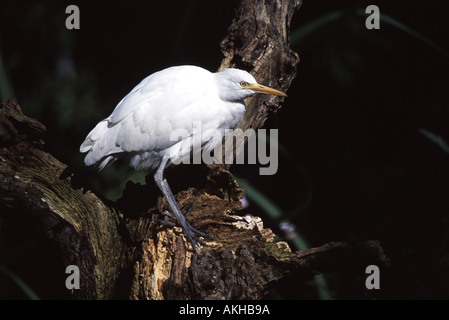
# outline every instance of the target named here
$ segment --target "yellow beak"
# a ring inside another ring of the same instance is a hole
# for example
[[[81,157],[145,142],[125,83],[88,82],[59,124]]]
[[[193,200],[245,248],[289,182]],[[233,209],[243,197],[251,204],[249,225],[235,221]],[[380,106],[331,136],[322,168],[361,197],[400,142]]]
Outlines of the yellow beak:
[[[274,95],[285,97],[287,97],[288,96],[284,93],[275,89],[265,86],[261,85],[256,83],[257,84],[250,84],[247,86],[245,88],[253,91],[257,93],[265,94]]]

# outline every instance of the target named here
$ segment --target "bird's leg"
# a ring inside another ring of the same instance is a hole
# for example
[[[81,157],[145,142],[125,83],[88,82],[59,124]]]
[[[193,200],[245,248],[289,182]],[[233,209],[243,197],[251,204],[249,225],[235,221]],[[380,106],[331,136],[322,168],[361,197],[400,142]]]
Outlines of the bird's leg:
[[[172,212],[171,217],[175,220],[177,225],[181,227],[187,239],[192,245],[194,251],[196,252],[196,242],[206,246],[206,245],[202,240],[198,238],[197,234],[200,236],[208,237],[208,235],[201,232],[192,227],[187,221],[179,208],[169,187],[165,179],[161,181],[160,188],[165,197],[166,198]],[[173,224],[168,223],[164,224],[171,226]]]
[[[165,178],[162,182],[163,187],[165,188],[165,192],[164,197],[166,193],[167,194],[166,198],[172,211],[173,211],[172,216],[180,227],[182,227],[184,233],[195,250],[195,240],[202,244],[202,245],[207,246],[203,241],[196,236],[196,234],[200,236],[212,238],[212,237],[206,234],[201,232],[194,228],[187,222],[186,218],[191,211],[192,207],[191,206],[185,215],[183,215],[180,209]]]
[[[156,223],[156,222],[169,227],[175,227],[176,225],[176,223],[170,221],[166,221],[161,219],[156,219],[152,221],[152,223]],[[171,213],[168,211],[166,210],[161,213],[161,214],[168,217],[173,219],[173,217]]]
[[[175,198],[169,186],[167,181],[163,177],[163,173],[168,161],[168,156],[165,156],[162,160],[154,176],[155,181],[157,185],[166,199],[170,208],[172,212],[171,217],[175,220],[177,225],[181,227],[187,239],[192,245],[194,252],[196,252],[196,242],[206,246],[206,244],[197,236],[211,237],[203,233],[199,231],[194,228],[187,222],[186,217],[191,211],[191,206],[185,216],[184,216],[178,206]]]
[[[156,219],[152,222],[157,222],[170,227],[175,227],[176,225],[176,223],[170,221],[166,221],[161,219]],[[192,227],[192,230],[196,233],[202,236],[206,237],[213,238],[212,236],[205,234]],[[189,207],[187,211],[184,215],[184,218],[187,218],[193,208],[194,200]],[[166,210],[161,213],[161,214],[170,218],[173,219],[173,217],[171,213],[168,211]]]

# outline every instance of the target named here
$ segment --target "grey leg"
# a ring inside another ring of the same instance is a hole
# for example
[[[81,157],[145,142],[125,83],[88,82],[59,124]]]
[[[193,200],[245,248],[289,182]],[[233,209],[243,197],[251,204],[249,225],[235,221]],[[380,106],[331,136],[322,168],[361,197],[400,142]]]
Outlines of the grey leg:
[[[211,237],[199,231],[194,228],[187,222],[186,217],[190,212],[191,208],[187,212],[186,216],[183,215],[169,186],[167,180],[163,178],[163,173],[168,161],[168,155],[162,159],[162,160],[154,176],[155,181],[168,203],[171,210],[171,214],[165,213],[167,215],[171,216],[175,221],[177,225],[181,227],[187,239],[192,245],[194,251],[196,254],[196,246],[198,241],[201,244],[207,246],[198,236]],[[174,224],[168,223],[163,223],[170,226]]]

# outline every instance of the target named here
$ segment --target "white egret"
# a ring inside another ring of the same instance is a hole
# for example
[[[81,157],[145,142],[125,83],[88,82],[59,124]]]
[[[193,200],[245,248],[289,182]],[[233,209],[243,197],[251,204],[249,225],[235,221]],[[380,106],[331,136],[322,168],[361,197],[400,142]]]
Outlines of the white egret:
[[[282,96],[287,96],[280,91],[258,84],[253,76],[246,71],[230,68],[217,73],[212,73],[202,68],[194,66],[178,66],[165,69],[148,76],[120,101],[110,116],[97,124],[81,145],[80,151],[87,154],[84,161],[87,166],[96,165],[100,170],[117,159],[124,158],[130,166],[138,170],[149,169],[157,169],[154,176],[155,181],[168,203],[172,214],[164,212],[176,221],[168,225],[179,225],[196,253],[196,242],[205,244],[198,236],[208,236],[193,228],[182,213],[166,180],[163,176],[165,168],[189,156],[194,146],[194,141],[201,141],[200,149],[209,151],[222,141],[215,138],[203,141],[195,136],[202,133],[194,130],[193,122],[201,123],[202,132],[209,130],[218,130],[224,135],[226,129],[234,129],[240,122],[246,109],[244,99],[258,93]],[[172,131],[181,129],[188,134],[178,140],[172,138]]]

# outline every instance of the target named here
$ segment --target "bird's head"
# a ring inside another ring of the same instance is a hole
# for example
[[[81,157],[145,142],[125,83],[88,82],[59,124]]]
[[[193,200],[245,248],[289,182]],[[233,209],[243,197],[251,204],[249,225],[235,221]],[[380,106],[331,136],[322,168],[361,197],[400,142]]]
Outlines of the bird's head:
[[[263,94],[274,95],[286,97],[287,95],[284,93],[275,89],[259,84],[251,74],[243,70],[231,68],[228,68],[216,74],[219,85],[220,96],[223,100],[230,101],[240,101],[245,99],[258,93]]]

